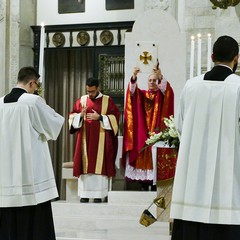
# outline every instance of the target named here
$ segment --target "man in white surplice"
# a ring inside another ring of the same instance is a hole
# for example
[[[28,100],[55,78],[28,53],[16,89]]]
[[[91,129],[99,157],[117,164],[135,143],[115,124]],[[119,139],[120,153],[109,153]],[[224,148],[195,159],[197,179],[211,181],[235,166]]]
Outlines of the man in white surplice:
[[[56,240],[53,222],[51,206],[51,200],[58,196],[47,140],[56,140],[59,134],[65,119],[48,106],[42,97],[33,94],[39,85],[39,75],[35,69],[31,67],[23,67],[18,74],[18,83],[16,87],[12,89],[10,93],[0,99],[0,239],[15,240],[41,240],[45,239],[52,240]]]
[[[213,51],[212,58],[215,65],[212,70],[200,76],[188,80],[182,92],[180,100],[180,109],[176,124],[181,136],[180,141],[180,146],[174,183],[170,215],[174,220],[172,240],[217,240],[221,239],[228,240],[240,239],[240,130],[239,126],[240,112],[240,77],[234,74],[238,63],[239,51],[238,43],[232,38],[228,36],[223,36],[218,38],[213,47]]]

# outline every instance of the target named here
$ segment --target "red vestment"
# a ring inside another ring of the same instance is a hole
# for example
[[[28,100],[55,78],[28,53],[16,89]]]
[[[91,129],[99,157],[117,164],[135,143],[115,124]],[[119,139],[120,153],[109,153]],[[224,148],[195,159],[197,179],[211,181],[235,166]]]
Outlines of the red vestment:
[[[77,138],[74,157],[74,167],[73,172],[74,176],[78,177],[82,174],[97,174],[106,176],[110,177],[115,176],[116,171],[115,168],[115,160],[117,152],[118,144],[117,133],[120,113],[117,107],[114,103],[111,97],[104,95],[102,97],[96,98],[92,100],[86,95],[86,103],[87,108],[86,113],[92,113],[94,109],[98,114],[101,114],[107,116],[113,130],[106,130],[101,127],[100,121],[83,119],[83,123],[81,129],[74,129],[73,126],[70,130],[70,133],[75,133],[77,130]],[[82,112],[82,104],[80,98],[75,102],[73,110],[70,115]],[[107,99],[105,103],[103,103],[103,99]],[[105,112],[102,110],[105,109]]]
[[[137,87],[133,95],[131,97],[131,93],[128,87],[126,97],[126,101],[124,115],[124,123],[123,146],[123,154],[122,161],[124,168],[126,165],[126,158],[128,155],[128,164],[135,169],[139,169],[145,171],[152,170],[153,166],[151,148],[146,148],[142,150],[145,145],[145,142],[149,136],[149,132],[158,132],[165,129],[164,118],[167,118],[174,113],[174,94],[172,89],[168,81],[166,89],[164,96],[159,89],[155,91],[150,91],[142,90]],[[141,179],[137,177],[131,179],[140,180],[153,180],[151,179]]]

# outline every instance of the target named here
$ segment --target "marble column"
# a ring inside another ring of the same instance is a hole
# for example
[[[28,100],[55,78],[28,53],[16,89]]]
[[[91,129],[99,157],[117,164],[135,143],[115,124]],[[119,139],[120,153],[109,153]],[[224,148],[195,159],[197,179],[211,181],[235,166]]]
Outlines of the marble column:
[[[0,96],[5,95],[10,90],[14,83],[16,84],[16,77],[18,68],[19,58],[19,5],[19,1],[0,0],[0,32],[2,40],[0,43],[1,54],[0,63],[0,70],[1,74],[0,83]]]
[[[0,96],[4,95],[9,92],[11,88],[15,86],[17,81],[17,76],[19,68],[25,65],[33,65],[32,39],[33,39],[31,30],[30,26],[35,25],[36,21],[35,17],[36,15],[36,0],[33,0],[30,2],[27,0],[16,1],[0,0],[0,32],[2,41],[0,43],[0,49],[1,53],[0,58],[0,71],[1,75],[0,82]]]
[[[0,82],[0,95],[1,97],[4,93],[5,87],[5,41],[6,43],[5,38],[6,29],[5,27],[6,23],[5,12],[6,14],[5,4],[6,6],[5,1],[7,0],[0,0],[0,34],[2,41],[0,41],[0,53],[1,51],[0,58],[0,71],[1,75]]]

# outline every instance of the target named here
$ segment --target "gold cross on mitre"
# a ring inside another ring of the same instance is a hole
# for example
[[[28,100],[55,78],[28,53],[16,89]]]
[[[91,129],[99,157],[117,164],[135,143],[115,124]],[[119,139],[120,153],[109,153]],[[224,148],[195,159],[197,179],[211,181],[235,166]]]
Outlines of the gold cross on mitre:
[[[141,54],[139,57],[139,58],[142,62],[143,59],[143,64],[147,64],[149,63],[147,62],[152,60],[152,56],[148,54],[150,53],[146,51],[144,51],[142,56]]]

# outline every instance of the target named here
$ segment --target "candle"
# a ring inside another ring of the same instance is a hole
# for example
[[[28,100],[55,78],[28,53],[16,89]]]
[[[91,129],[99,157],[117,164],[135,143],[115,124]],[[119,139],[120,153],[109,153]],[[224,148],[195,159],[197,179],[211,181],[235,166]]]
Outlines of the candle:
[[[40,40],[39,57],[39,66],[40,82],[42,83],[42,87],[44,90],[44,54],[45,38],[45,28],[43,22],[41,25]]]
[[[208,33],[208,38],[207,53],[207,70],[208,72],[211,68],[211,35],[212,34]]]
[[[194,57],[195,43],[195,37],[193,36],[191,36],[191,44],[190,59],[190,78],[194,77],[193,76],[194,68]]]
[[[197,75],[200,75],[201,73],[201,34],[198,34],[198,49],[197,64]]]

